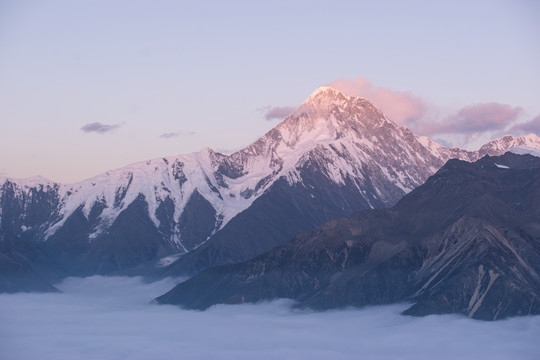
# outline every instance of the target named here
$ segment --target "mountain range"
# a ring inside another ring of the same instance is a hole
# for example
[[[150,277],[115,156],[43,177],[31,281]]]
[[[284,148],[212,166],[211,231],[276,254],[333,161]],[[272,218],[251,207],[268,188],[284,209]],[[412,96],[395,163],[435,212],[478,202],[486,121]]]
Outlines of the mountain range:
[[[180,284],[156,300],[160,303],[177,304],[190,309],[205,309],[212,305],[222,303],[232,304],[284,298],[295,299],[299,308],[325,309],[407,302],[414,304],[404,313],[414,315],[460,313],[476,319],[494,320],[517,315],[540,314],[540,157],[507,153],[498,157],[486,156],[473,163],[452,159],[425,183],[404,197],[393,208],[368,210],[327,223],[313,231],[299,235],[290,241],[246,262],[211,268]]]
[[[4,263],[50,282],[65,276],[84,276],[94,274],[140,274],[149,276],[192,275],[212,266],[248,260],[283,243],[298,234],[312,229],[332,220],[362,210],[389,207],[425,181],[451,158],[475,161],[486,155],[499,155],[516,146],[540,147],[540,138],[533,134],[518,138],[508,136],[493,141],[474,151],[443,147],[428,138],[416,136],[407,127],[399,127],[367,100],[348,96],[330,87],[321,87],[314,92],[293,114],[249,146],[230,155],[225,155],[206,149],[196,153],[156,159],[130,165],[75,184],[59,184],[39,177],[28,179],[0,179],[0,233]]]

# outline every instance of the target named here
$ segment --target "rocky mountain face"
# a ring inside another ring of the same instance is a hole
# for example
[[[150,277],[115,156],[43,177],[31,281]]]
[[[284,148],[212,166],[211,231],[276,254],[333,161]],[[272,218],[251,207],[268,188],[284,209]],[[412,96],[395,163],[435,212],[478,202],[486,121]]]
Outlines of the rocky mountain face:
[[[61,270],[37,245],[30,241],[16,237],[10,234],[0,234],[0,293],[28,292],[32,291],[45,292],[52,292],[59,291],[49,283],[59,281],[64,275]]]
[[[314,92],[292,115],[248,147],[228,156],[206,149],[197,153],[146,161],[115,170],[75,184],[58,184],[39,178],[19,180],[0,178],[0,234],[8,234],[35,244],[68,275],[109,274],[136,268],[141,273],[157,272],[161,275],[188,273],[192,274],[210,266],[248,259],[286,241],[296,234],[316,227],[327,221],[364,209],[392,206],[404,195],[422,183],[449,159],[455,157],[471,161],[486,153],[497,155],[518,144],[540,148],[540,138],[533,135],[496,141],[476,152],[445,148],[424,137],[418,137],[404,127],[398,127],[365,99],[350,97],[328,87],[323,87]]]
[[[159,303],[176,304],[193,309],[204,309],[214,304],[253,302],[278,298],[290,298],[297,301],[297,306],[322,309],[407,302],[414,303],[405,313],[412,315],[459,313],[476,319],[495,320],[510,316],[540,313],[540,157],[508,153],[498,157],[485,157],[473,163],[452,159],[425,183],[404,197],[393,208],[368,210],[330,222],[315,230],[298,236],[290,241],[246,262],[210,268],[187,280],[157,299]]]

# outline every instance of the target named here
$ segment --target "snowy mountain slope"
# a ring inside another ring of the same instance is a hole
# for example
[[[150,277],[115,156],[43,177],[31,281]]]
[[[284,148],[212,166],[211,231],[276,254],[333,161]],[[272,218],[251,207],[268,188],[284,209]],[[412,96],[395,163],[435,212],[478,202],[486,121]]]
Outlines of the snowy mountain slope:
[[[27,238],[40,239],[47,228],[47,225],[54,221],[59,219],[60,197],[59,193],[61,185],[52,182],[42,177],[35,177],[27,179],[18,179],[0,178],[0,232],[5,233],[25,233]]]
[[[278,180],[246,211],[241,213],[200,247],[180,258],[170,266],[168,274],[194,274],[207,267],[246,260],[287,240],[299,232],[308,230],[334,218],[364,209],[390,206],[411,190],[422,183],[451,157],[474,162],[480,156],[480,152],[470,152],[455,148],[448,149],[428,139],[417,137],[406,128],[399,128],[365,99],[348,97],[330,88],[320,88],[293,114],[250,148],[235,154],[231,158],[260,154],[260,148],[272,153],[272,164],[279,164],[280,172],[272,174],[265,181],[279,177],[288,181],[288,187]],[[504,152],[503,145],[486,150],[494,155]],[[243,168],[236,165],[235,172],[242,174]],[[303,155],[298,159],[297,155],[300,148]],[[280,207],[274,204],[279,201]]]
[[[526,154],[532,155],[536,157],[540,157],[540,150],[536,148],[532,148],[527,146],[517,146],[515,147],[510,149],[509,151],[513,153],[521,155]]]
[[[343,216],[360,209],[392,205],[404,195],[422,183],[451,157],[472,161],[485,153],[497,155],[512,147],[524,145],[540,148],[540,139],[534,135],[521,138],[506,137],[487,144],[476,152],[445,148],[426,138],[417,137],[407,128],[397,126],[365,99],[349,97],[329,87],[321,87],[314,92],[293,114],[248,147],[228,156],[206,149],[196,153],[156,159],[130,165],[75,184],[59,184],[38,178],[22,180],[0,179],[0,232],[10,232],[20,237],[41,243],[63,262],[86,265],[80,268],[80,273],[106,272],[124,269],[171,254],[189,253],[205,244],[204,248],[211,247],[215,237],[222,244],[228,242],[233,234],[249,233],[248,228],[257,228],[262,222],[271,229],[281,226],[276,223],[265,223],[264,214],[268,207],[280,212],[272,194],[280,188],[283,203],[289,202],[289,210],[283,213],[294,219],[301,217],[305,227],[317,226],[333,217]],[[274,237],[262,240],[254,248],[255,253],[286,240],[299,229],[291,225],[289,230],[276,233]],[[237,215],[247,212],[258,199],[257,224],[244,221],[231,222]],[[336,197],[331,194],[340,194],[324,215],[326,205]],[[258,241],[251,236],[237,246],[245,246],[247,241]],[[137,222],[138,232],[132,233],[133,222]],[[107,261],[108,266],[91,264]],[[319,203],[314,200],[318,195],[321,199]],[[244,256],[254,255],[249,250]],[[223,261],[233,260],[224,256]],[[230,236],[219,235],[229,232]]]
[[[289,241],[247,261],[210,268],[182,283],[157,299],[159,303],[174,304],[193,309],[205,309],[216,304],[234,304],[265,301],[280,298],[294,299],[299,307],[326,309],[407,302],[415,304],[404,313],[412,315],[455,313],[478,319],[493,320],[514,316],[540,313],[540,252],[537,245],[540,234],[540,207],[538,201],[540,194],[540,158],[507,153],[498,157],[485,157],[473,163],[451,160],[423,184],[404,197],[392,208],[368,210],[329,222],[316,229],[296,236]]]
[[[493,155],[497,153],[503,153],[513,148],[523,146],[528,147],[534,149],[540,149],[540,138],[534,134],[530,134],[525,136],[517,138],[510,135],[507,135],[503,137],[489,142],[481,147],[478,151],[478,157],[480,158],[486,155]]]

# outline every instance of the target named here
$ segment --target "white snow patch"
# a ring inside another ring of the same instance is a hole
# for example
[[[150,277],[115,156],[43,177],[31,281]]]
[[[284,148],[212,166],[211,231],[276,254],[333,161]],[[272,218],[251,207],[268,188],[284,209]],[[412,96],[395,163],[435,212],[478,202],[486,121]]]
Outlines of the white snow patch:
[[[156,267],[160,268],[165,267],[173,263],[181,257],[184,253],[178,253],[176,254],[170,255],[162,258],[157,261],[156,263]]]
[[[540,149],[530,147],[526,146],[517,146],[507,151],[514,153],[514,154],[523,155],[528,154],[536,157],[540,157]]]

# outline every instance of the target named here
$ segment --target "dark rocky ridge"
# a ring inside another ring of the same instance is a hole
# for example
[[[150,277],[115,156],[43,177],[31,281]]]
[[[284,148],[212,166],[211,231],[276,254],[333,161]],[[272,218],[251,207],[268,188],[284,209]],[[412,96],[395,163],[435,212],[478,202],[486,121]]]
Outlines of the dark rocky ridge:
[[[56,264],[36,245],[32,242],[25,239],[18,238],[12,234],[0,234],[0,293],[5,292],[9,293],[38,291],[39,292],[54,292],[59,291],[50,284],[59,281],[65,274],[61,271],[60,267]]]
[[[335,184],[312,167],[307,167],[302,170],[303,182],[291,185],[283,178],[277,181],[245,211],[236,216],[220,231],[211,237],[209,241],[182,257],[170,266],[164,269],[163,275],[193,275],[208,267],[247,260],[280,244],[297,234],[310,230],[326,222],[373,206],[379,208],[389,204],[373,196],[368,202],[363,194],[358,192],[353,179],[348,179],[344,185]],[[366,187],[366,193],[372,195],[373,191]]]
[[[477,319],[494,320],[516,315],[540,314],[540,158],[508,153],[499,157],[485,157],[474,163],[451,160],[424,184],[406,196],[390,209],[370,210],[327,223],[314,231],[300,235],[266,253],[246,262],[211,268],[184,282],[156,300],[161,303],[175,304],[194,309],[204,309],[214,304],[251,302],[279,298],[296,299],[297,306],[319,309],[386,304],[403,301],[416,303],[404,313],[414,315],[458,313]]]
[[[141,196],[128,206],[126,210],[119,215],[111,226],[107,234],[88,240],[92,227],[80,209],[71,215],[60,229],[45,242],[40,245],[53,260],[61,265],[72,276],[85,276],[89,274],[107,274],[123,269],[127,269],[168,254],[174,251],[148,217],[147,204],[145,198]]]

